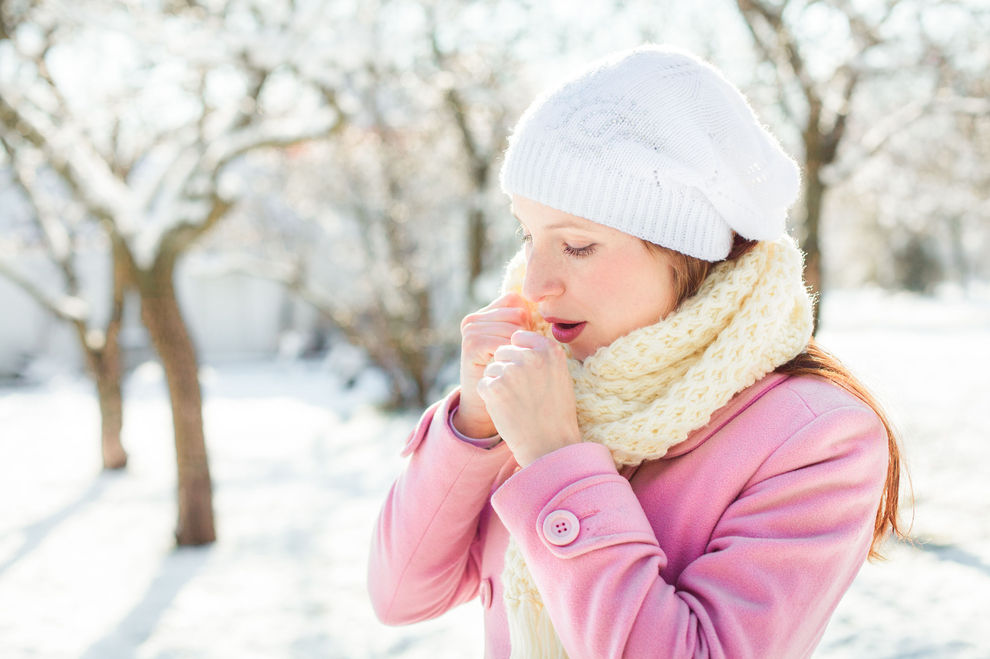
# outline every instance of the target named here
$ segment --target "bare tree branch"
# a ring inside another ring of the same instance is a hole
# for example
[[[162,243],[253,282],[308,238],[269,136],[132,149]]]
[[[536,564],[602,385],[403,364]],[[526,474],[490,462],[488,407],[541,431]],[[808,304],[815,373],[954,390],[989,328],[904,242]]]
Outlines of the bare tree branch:
[[[87,316],[87,304],[77,296],[55,296],[51,295],[35,284],[33,278],[26,276],[9,265],[13,259],[11,254],[0,254],[0,275],[15,285],[37,302],[41,306],[59,318],[74,324],[85,324]]]
[[[15,150],[4,135],[0,134],[0,142],[10,161],[12,181],[32,209],[31,218],[39,233],[51,258],[59,268],[65,285],[70,295],[75,296],[79,295],[80,288],[78,278],[72,265],[72,247],[69,232],[61,220],[54,215],[33,186],[28,183],[29,177],[34,177],[34,172],[28,171],[23,162],[23,150]]]
[[[839,107],[835,111],[835,117],[830,128],[824,130],[821,148],[821,160],[827,165],[835,160],[839,146],[845,134],[853,96],[860,80],[859,70],[850,69],[843,74],[845,78],[842,84],[842,89],[840,93]],[[840,76],[840,72],[836,72],[836,77]]]
[[[6,91],[0,97],[0,126],[4,126],[10,133],[17,133],[45,154],[47,160],[72,190],[75,196],[84,203],[91,214],[116,226],[120,218],[126,215],[126,201],[129,195],[125,185],[115,177],[102,158],[88,149],[84,140],[78,140],[78,133],[67,126],[58,129],[51,120],[39,112],[23,112],[13,105],[19,99],[16,95]]]
[[[313,120],[311,125],[302,130],[284,127],[273,121],[267,125],[253,126],[235,133],[224,140],[217,140],[204,154],[201,170],[213,172],[214,181],[224,167],[237,158],[249,152],[267,148],[285,148],[304,143],[326,139],[338,133],[345,123],[344,114],[335,108],[334,116],[324,116]]]
[[[873,126],[843,158],[841,162],[826,169],[823,173],[823,177],[830,186],[846,183],[860,166],[882,151],[893,138],[903,133],[913,124],[939,110],[963,115],[982,116],[990,115],[990,99],[965,97],[937,97],[927,100],[920,100],[905,105]]]
[[[787,6],[787,0],[778,9],[760,0],[737,0],[737,4],[754,39],[763,53],[770,56],[772,61],[780,61],[781,57],[776,53],[782,53],[809,104],[816,105],[822,104],[814,81],[811,79],[797,43],[783,20],[783,13]],[[762,22],[763,29],[757,28],[757,19]]]

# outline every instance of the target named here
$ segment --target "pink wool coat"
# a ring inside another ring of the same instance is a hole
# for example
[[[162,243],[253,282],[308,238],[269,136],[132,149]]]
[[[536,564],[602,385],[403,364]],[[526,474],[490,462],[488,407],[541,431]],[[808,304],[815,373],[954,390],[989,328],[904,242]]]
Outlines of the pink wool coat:
[[[377,616],[386,624],[405,624],[436,617],[454,606],[478,597],[485,619],[485,657],[508,658],[510,647],[500,576],[509,533],[516,538],[570,659],[622,657],[753,657],[778,659],[809,656],[824,632],[828,619],[868,554],[888,461],[886,435],[878,416],[859,399],[823,379],[772,374],[735,397],[703,427],[661,459],[619,473],[605,447],[590,442],[562,448],[519,470],[504,442],[488,451],[456,438],[448,422],[449,411],[459,398],[456,392],[426,411],[404,449],[411,459],[387,496],[374,533],[368,574],[369,590]]]

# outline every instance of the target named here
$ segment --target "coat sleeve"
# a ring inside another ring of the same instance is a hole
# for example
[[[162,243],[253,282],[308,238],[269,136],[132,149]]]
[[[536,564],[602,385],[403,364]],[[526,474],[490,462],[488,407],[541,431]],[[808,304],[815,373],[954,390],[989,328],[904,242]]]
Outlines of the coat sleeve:
[[[476,596],[480,582],[476,543],[480,515],[487,502],[499,471],[511,456],[503,444],[487,450],[463,441],[454,436],[446,420],[452,404],[460,397],[456,392],[426,410],[407,442],[402,454],[410,456],[408,465],[390,489],[374,528],[367,575],[369,593],[376,615],[386,624],[398,625],[434,618],[455,606]]]
[[[703,553],[683,569],[674,584],[663,579],[667,559],[641,503],[627,481],[617,474],[608,450],[597,444],[580,444],[556,450],[518,472],[493,494],[493,506],[521,549],[563,645],[572,659],[587,657],[799,657],[811,654],[836,604],[866,558],[886,466],[886,443],[878,417],[865,406],[849,406],[812,418],[760,463],[722,514]],[[576,537],[569,538],[568,522],[576,520]],[[556,529],[563,529],[564,538],[550,539]]]

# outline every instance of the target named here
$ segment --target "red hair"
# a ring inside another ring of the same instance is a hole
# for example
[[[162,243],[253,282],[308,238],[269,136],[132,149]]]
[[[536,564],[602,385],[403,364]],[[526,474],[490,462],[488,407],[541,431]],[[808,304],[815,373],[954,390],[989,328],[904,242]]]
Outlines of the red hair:
[[[877,400],[857,378],[835,357],[823,349],[812,339],[804,351],[788,362],[778,367],[777,372],[792,375],[810,375],[824,378],[848,391],[874,410],[885,428],[888,446],[888,463],[885,484],[876,515],[869,557],[873,559],[881,559],[880,546],[886,537],[893,533],[900,538],[906,537],[899,524],[898,511],[902,461],[896,431]],[[673,272],[677,304],[695,294],[715,264],[644,241],[651,250],[664,253],[668,256]],[[730,252],[725,260],[735,260],[749,251],[758,243],[736,235]]]

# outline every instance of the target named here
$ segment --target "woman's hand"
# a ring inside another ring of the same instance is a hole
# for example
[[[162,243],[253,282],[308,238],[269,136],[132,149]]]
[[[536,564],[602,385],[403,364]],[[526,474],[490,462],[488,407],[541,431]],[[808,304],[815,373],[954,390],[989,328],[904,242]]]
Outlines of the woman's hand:
[[[566,355],[560,344],[536,332],[521,330],[511,335],[511,343],[495,349],[493,361],[485,368],[477,389],[499,434],[509,446],[517,462],[524,467],[549,452],[580,441],[573,385],[568,371]]]
[[[510,293],[502,296],[480,310],[466,316],[461,323],[461,339],[460,374],[461,394],[459,407],[453,418],[453,424],[457,430],[468,437],[483,438],[496,434],[497,430],[478,392],[478,382],[482,379],[486,367],[491,361],[497,349],[502,346],[508,345],[513,334],[520,329],[530,329],[530,314],[528,302],[521,295]]]

